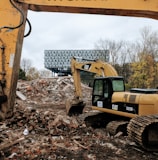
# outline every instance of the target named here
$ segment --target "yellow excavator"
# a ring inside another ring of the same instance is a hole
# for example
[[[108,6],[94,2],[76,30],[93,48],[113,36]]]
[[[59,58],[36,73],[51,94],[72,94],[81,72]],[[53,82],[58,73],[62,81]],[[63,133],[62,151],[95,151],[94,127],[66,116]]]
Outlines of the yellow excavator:
[[[123,77],[117,75],[117,71],[110,64],[100,60],[90,60],[83,59],[78,61],[74,56],[71,61],[71,68],[72,74],[74,81],[75,91],[76,95],[72,101],[67,100],[66,107],[68,115],[81,114],[85,106],[85,102],[83,100],[82,92],[81,87],[80,72],[84,71],[96,74],[94,79],[92,95],[92,110],[96,110],[102,113],[108,113],[100,120],[108,122],[107,129],[113,134],[120,130],[118,129],[125,130],[124,127],[127,127],[128,136],[135,141],[145,149],[151,151],[152,150],[158,151],[158,89],[147,89],[133,88],[129,91],[125,91],[125,86]],[[95,116],[92,116],[93,121],[91,122],[95,123]],[[114,119],[114,114],[116,116]]]
[[[66,104],[66,108],[67,114],[71,116],[71,115],[80,114],[82,113],[84,108],[86,104],[83,100],[83,98],[81,86],[81,77],[80,75],[81,71],[89,72],[90,73],[94,73],[96,77],[97,76],[102,77],[114,76],[118,76],[118,75],[115,69],[110,64],[100,60],[92,60],[84,59],[81,57],[72,57],[71,62],[71,70],[74,82],[75,91],[75,95],[73,99],[67,99]]]
[[[106,15],[129,16],[142,17],[158,19],[158,4],[157,0],[134,0],[130,1],[124,0],[64,0],[0,0],[0,119],[5,119],[11,117],[13,113],[14,106],[16,93],[16,89],[19,71],[21,54],[23,41],[23,38],[29,35],[31,31],[31,26],[29,21],[27,17],[28,10],[37,11],[56,12],[75,13],[98,14]],[[139,102],[138,108],[130,105],[128,110],[135,110],[135,107],[138,111],[138,116],[141,113],[150,114],[154,115],[157,114],[157,106],[156,94],[149,95],[143,96],[140,93],[126,94],[120,92],[119,96],[122,101],[120,102],[132,102],[136,103]],[[157,138],[155,133],[154,136],[150,136],[150,139],[157,144],[154,144],[156,149],[158,143]],[[104,106],[104,103],[98,100],[96,109],[103,109],[101,106]],[[157,130],[157,116],[149,117],[155,120],[155,125],[154,123],[155,130],[151,127],[154,131]],[[24,33],[27,22],[30,29],[29,29],[28,33]],[[117,113],[123,113],[119,111],[119,104],[113,105],[113,107],[118,109]],[[93,99],[94,104],[96,103],[97,95],[94,94]],[[112,100],[115,101],[115,95],[118,93],[114,93],[114,96],[112,96]],[[108,112],[108,109],[104,108],[104,110]],[[143,128],[148,131],[147,127]],[[150,97],[150,105],[148,102]],[[134,114],[129,113],[130,116]],[[138,91],[132,91],[137,93]],[[150,135],[154,133],[153,132],[152,131]],[[151,138],[155,136],[155,139]],[[146,139],[149,137],[145,137],[145,141]],[[144,123],[141,124],[144,126]],[[146,123],[150,123],[150,121]]]

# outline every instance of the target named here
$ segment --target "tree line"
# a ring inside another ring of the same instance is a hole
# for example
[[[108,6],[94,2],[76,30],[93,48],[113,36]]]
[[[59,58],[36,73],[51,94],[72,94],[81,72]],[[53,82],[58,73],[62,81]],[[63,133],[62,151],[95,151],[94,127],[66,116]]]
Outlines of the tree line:
[[[151,27],[145,27],[140,30],[140,38],[136,40],[133,42],[122,41],[118,41],[106,39],[105,40],[101,39],[97,42],[96,41],[95,47],[96,49],[109,50],[110,58],[110,62],[114,67],[117,71],[119,75],[124,77],[127,89],[132,88],[157,88],[158,86],[158,34],[156,31],[152,31]]]
[[[39,70],[32,66],[32,61],[29,59],[25,58],[21,60],[19,74],[19,79],[26,80],[32,80],[40,78],[47,78],[52,76],[52,72],[48,70],[42,69],[43,70]]]
[[[123,40],[118,41],[109,39],[102,39],[98,40],[95,44],[95,49],[100,50],[106,51],[109,50],[110,63],[112,64],[117,71],[119,76],[123,76],[125,81],[126,87],[126,89],[135,88],[157,88],[158,86],[158,34],[156,31],[152,31],[151,27],[145,27],[140,30],[140,38],[136,39],[134,42],[122,41]],[[21,62],[19,76],[20,79],[29,80],[31,80],[43,77],[49,77],[52,75],[51,71],[47,70],[42,70],[38,71],[35,67],[32,67],[32,63],[31,60],[27,59],[22,59]],[[106,61],[106,56],[104,60]]]

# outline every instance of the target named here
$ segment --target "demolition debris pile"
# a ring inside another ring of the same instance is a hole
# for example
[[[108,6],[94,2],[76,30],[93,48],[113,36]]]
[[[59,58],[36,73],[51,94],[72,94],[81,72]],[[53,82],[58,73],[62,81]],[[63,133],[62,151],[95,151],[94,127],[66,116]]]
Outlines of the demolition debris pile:
[[[18,81],[17,94],[13,117],[2,122],[0,122],[0,160],[20,159],[23,160],[37,160],[41,159],[54,160],[59,160],[63,159],[68,160],[105,160],[103,159],[112,160],[120,160],[129,159],[133,160],[138,159],[149,160],[157,160],[157,153],[149,153],[144,151],[137,147],[135,143],[128,141],[126,136],[112,137],[106,132],[105,128],[95,129],[91,127],[87,127],[83,119],[83,116],[74,116],[70,117],[66,115],[65,104],[65,100],[68,98],[73,98],[74,94],[74,89],[72,77],[58,77],[60,78],[43,79],[39,79],[31,81]],[[89,111],[90,102],[92,89],[87,86],[82,84],[84,99],[87,103],[85,113]]]
[[[65,104],[66,99],[73,99],[74,95],[75,95],[74,90],[73,80],[72,77],[61,77],[57,78],[58,77],[54,78],[44,79],[39,79],[27,82],[19,82],[17,88],[17,95],[23,100],[27,99],[27,103],[29,103],[35,105],[37,104],[38,106],[41,105],[45,106],[47,105],[51,107],[59,106],[59,108],[62,106],[66,105]],[[91,97],[91,93],[92,89],[87,86],[83,84],[82,85],[83,95],[84,99],[86,102],[90,102]],[[18,95],[19,91],[24,95],[19,94]]]

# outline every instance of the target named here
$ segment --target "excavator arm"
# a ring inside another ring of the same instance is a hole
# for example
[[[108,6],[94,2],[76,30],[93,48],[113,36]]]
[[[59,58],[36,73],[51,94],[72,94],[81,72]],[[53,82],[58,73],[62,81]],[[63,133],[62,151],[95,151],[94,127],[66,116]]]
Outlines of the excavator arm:
[[[80,97],[82,98],[81,84],[80,75],[80,71],[84,71],[92,73],[95,73],[97,77],[98,76],[104,77],[111,76],[118,76],[117,72],[112,65],[103,61],[99,60],[89,60],[81,59],[79,59],[83,61],[84,60],[84,62],[78,62],[74,56],[71,60],[71,70],[74,81],[74,82],[76,97]]]
[[[15,95],[18,77],[19,68],[20,64],[20,60],[24,35],[25,23],[27,15],[28,5],[26,4],[21,5],[10,0],[1,0],[0,3],[0,98],[0,119],[4,119],[9,117],[12,116],[13,112],[14,103],[15,99]]]
[[[80,13],[95,14],[110,15],[127,16],[146,17],[151,18],[158,19],[158,4],[157,0],[134,0],[130,1],[124,0],[80,0],[0,0],[0,119],[4,119],[8,117],[12,116],[15,98],[15,94],[18,77],[22,47],[24,35],[25,25],[27,21],[27,16],[28,10],[39,11],[55,12]]]
[[[118,76],[117,72],[111,64],[110,66],[110,64],[100,60],[88,60],[80,58],[79,57],[79,62],[74,56],[71,60],[71,70],[74,81],[75,93],[74,99],[70,101],[71,100],[67,100],[66,102],[66,106],[67,114],[70,115],[74,114],[78,114],[82,113],[83,109],[85,105],[85,104],[83,101],[82,91],[81,87],[81,83],[80,72],[83,71],[93,73],[95,73],[97,77],[98,76],[104,77],[111,76]]]
[[[29,5],[29,9],[35,11],[40,11],[59,12],[77,13],[96,14],[108,15],[127,16],[145,17],[157,19],[158,17],[157,13],[158,11],[158,6],[157,8],[158,3],[157,0],[134,0],[130,1],[124,0],[78,0],[18,0],[18,2],[24,3]]]

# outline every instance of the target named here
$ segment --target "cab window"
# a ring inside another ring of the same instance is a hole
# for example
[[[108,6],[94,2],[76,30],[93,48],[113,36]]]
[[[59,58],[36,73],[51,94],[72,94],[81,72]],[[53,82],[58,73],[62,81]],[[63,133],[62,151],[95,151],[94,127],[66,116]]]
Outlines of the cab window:
[[[124,81],[121,79],[117,80],[114,80],[112,81],[113,89],[114,92],[124,91]]]
[[[98,80],[96,81],[95,81],[93,94],[96,95],[101,95],[99,96],[103,95],[103,81],[102,80]]]

